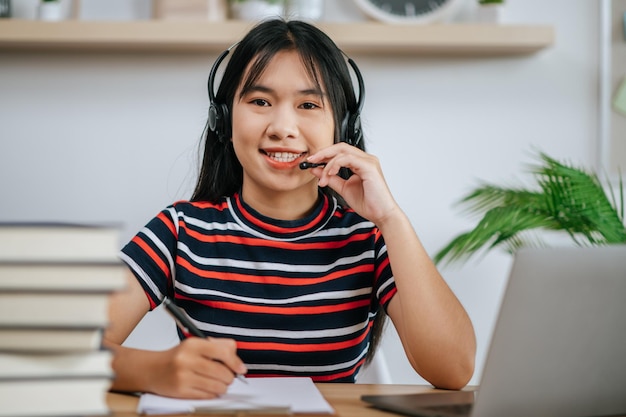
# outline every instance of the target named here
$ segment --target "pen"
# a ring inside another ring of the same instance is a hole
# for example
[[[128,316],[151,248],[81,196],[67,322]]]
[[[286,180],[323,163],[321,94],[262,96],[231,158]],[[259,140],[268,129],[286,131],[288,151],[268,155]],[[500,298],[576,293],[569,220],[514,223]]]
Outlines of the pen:
[[[166,297],[163,302],[166,309],[174,319],[176,323],[181,329],[186,331],[193,336],[198,337],[205,338],[205,336],[187,317],[178,306],[175,305],[170,299]],[[247,384],[248,382],[243,375],[233,372],[237,379]],[[215,361],[223,364],[222,360],[212,359]]]

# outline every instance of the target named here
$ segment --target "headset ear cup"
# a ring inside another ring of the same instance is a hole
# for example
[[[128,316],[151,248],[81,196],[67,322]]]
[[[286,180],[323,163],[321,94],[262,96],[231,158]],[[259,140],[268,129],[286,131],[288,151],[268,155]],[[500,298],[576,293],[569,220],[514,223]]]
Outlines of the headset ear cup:
[[[235,45],[234,45],[229,48],[220,54],[214,63],[210,71],[207,85],[210,104],[208,114],[208,129],[215,134],[220,142],[227,143],[231,137],[231,122],[228,107],[224,104],[216,103],[214,91],[215,77],[218,69],[221,63]]]
[[[348,112],[344,118],[342,122],[341,129],[341,141],[345,142],[353,146],[357,146],[362,138],[362,134],[360,116],[358,113],[354,114]]]
[[[211,103],[209,108],[208,115],[208,122],[209,130],[213,132],[217,132],[218,122],[219,117],[218,112],[218,110],[215,104]]]
[[[231,126],[231,121],[229,109],[226,104],[220,104],[221,112],[221,131],[219,137],[222,142],[226,143],[230,140],[232,135]]]
[[[216,104],[214,103],[210,105],[209,110],[208,119],[209,129],[217,135],[219,142],[226,142],[231,138],[230,117],[228,107],[224,104]]]
[[[357,114],[352,115],[349,124],[349,128],[350,128],[349,132],[352,132],[352,140],[351,145],[358,146],[362,139],[362,133],[360,113],[355,113]]]

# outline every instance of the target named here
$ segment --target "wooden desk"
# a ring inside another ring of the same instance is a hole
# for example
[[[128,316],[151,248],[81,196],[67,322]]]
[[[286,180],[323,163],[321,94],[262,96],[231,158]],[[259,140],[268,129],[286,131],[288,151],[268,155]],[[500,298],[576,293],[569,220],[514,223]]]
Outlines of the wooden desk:
[[[405,394],[419,392],[435,391],[431,386],[410,385],[370,384],[344,384],[318,383],[317,386],[325,398],[335,410],[337,417],[389,417],[395,415],[368,407],[365,403],[360,400],[361,395],[380,394]],[[112,412],[111,417],[135,417],[139,415],[135,412],[138,402],[138,397],[127,395],[114,393],[110,393],[107,397],[108,404]],[[212,417],[226,416],[230,417],[234,414],[211,414]],[[305,417],[305,414],[298,414],[294,416],[300,416]]]

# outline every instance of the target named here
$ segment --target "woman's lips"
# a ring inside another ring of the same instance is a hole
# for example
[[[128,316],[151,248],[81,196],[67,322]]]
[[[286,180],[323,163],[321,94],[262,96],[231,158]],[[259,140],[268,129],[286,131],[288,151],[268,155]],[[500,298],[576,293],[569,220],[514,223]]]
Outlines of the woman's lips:
[[[302,159],[308,152],[279,151],[270,151],[262,150],[261,152],[266,158],[270,165],[276,168],[285,169],[290,169],[294,167],[299,165],[299,163]]]

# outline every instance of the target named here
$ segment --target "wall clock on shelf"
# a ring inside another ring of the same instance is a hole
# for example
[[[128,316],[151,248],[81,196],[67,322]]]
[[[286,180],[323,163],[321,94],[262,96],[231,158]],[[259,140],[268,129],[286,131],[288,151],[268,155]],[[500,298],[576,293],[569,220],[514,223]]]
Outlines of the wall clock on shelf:
[[[388,23],[420,24],[440,21],[444,21],[450,18],[459,10],[459,6],[468,0],[354,0],[357,6],[366,14],[370,17],[377,20]]]

